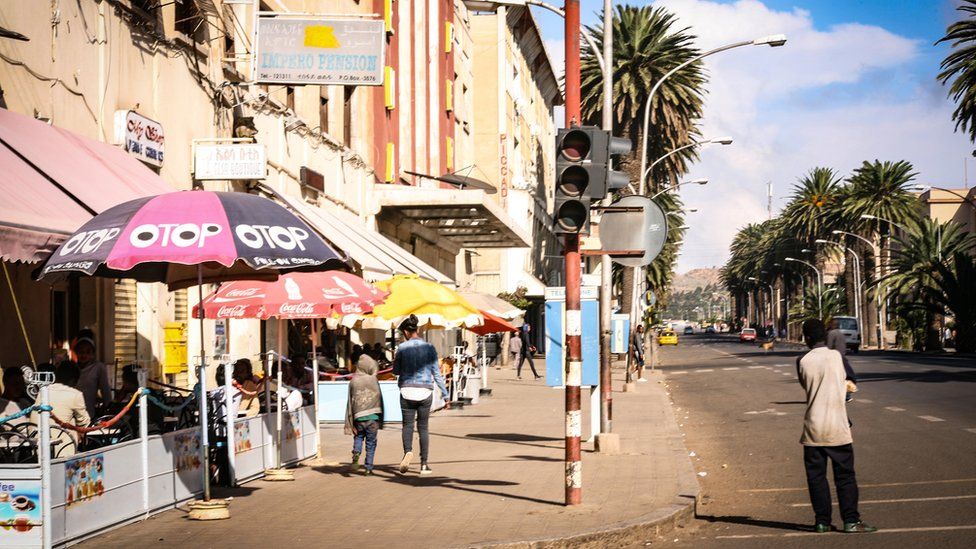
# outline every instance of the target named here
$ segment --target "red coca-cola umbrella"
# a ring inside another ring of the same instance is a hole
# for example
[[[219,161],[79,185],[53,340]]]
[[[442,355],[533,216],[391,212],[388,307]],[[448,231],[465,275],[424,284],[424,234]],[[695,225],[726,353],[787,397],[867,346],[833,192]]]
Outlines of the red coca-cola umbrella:
[[[215,319],[240,318],[255,318],[265,320],[272,318],[287,319],[337,319],[343,315],[369,313],[375,305],[382,303],[388,293],[374,287],[355,275],[339,271],[313,273],[292,273],[283,275],[273,282],[259,281],[236,281],[224,284],[215,292],[203,299],[205,318]],[[199,304],[193,308],[193,317],[199,317]]]

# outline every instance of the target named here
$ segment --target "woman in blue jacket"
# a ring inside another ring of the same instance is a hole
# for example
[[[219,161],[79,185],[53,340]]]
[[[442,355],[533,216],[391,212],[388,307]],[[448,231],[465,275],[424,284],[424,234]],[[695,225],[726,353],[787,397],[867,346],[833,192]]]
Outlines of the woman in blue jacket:
[[[400,402],[403,419],[402,438],[404,455],[399,465],[400,474],[406,473],[413,458],[412,444],[415,420],[420,441],[421,475],[428,475],[432,472],[428,465],[429,434],[428,425],[435,385],[441,392],[446,402],[449,397],[440,369],[436,349],[420,337],[417,317],[412,315],[401,323],[399,327],[405,341],[397,349],[393,364],[393,372],[398,378],[398,385],[400,389]]]

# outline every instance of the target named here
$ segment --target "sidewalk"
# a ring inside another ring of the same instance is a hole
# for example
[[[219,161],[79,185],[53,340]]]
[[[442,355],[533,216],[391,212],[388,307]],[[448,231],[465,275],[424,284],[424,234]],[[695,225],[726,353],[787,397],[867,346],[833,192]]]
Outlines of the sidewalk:
[[[622,456],[606,456],[593,452],[593,442],[583,444],[583,505],[572,508],[563,507],[564,392],[544,386],[541,381],[515,380],[513,370],[491,370],[490,380],[494,395],[474,406],[435,413],[431,419],[431,477],[419,477],[417,460],[407,476],[394,473],[402,453],[399,424],[391,424],[380,433],[374,477],[363,477],[346,471],[352,439],[343,435],[341,424],[322,428],[327,461],[341,461],[343,466],[298,468],[295,482],[275,484],[257,480],[232,491],[231,520],[205,523],[190,522],[180,510],[168,511],[146,521],[121,528],[81,544],[92,547],[161,545],[187,547],[262,547],[281,546],[380,547],[448,547],[507,544],[528,547],[524,541],[549,540],[532,546],[562,546],[569,537],[573,544],[611,545],[640,542],[691,516],[698,486],[659,373],[639,385],[638,393],[614,393],[614,430],[621,435]],[[588,418],[588,390],[584,389],[584,418]],[[621,389],[622,379],[615,374],[615,389]],[[584,426],[584,438],[588,437],[588,419]]]

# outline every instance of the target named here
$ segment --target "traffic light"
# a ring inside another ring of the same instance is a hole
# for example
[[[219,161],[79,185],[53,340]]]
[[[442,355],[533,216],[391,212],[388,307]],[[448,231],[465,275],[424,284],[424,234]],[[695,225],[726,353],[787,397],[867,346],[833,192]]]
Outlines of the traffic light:
[[[589,212],[591,205],[604,199],[608,193],[626,186],[629,180],[626,174],[608,169],[611,156],[628,153],[632,148],[629,140],[610,136],[608,132],[592,126],[559,129],[556,142],[556,158],[555,221],[554,234],[576,234],[585,235],[589,233]]]

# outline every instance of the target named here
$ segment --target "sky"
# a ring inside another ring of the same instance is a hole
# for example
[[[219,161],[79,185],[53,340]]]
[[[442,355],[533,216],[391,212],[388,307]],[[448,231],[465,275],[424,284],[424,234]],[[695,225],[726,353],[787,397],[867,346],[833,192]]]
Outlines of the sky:
[[[818,165],[833,168],[845,177],[865,160],[908,160],[916,167],[918,183],[959,189],[976,181],[976,159],[971,156],[974,147],[963,133],[955,133],[951,113],[954,107],[936,76],[949,45],[934,43],[943,36],[946,26],[957,19],[956,0],[632,0],[630,4],[664,6],[678,15],[680,23],[698,37],[696,44],[702,50],[771,34],[787,34],[788,42],[784,47],[749,46],[720,53],[704,60],[709,77],[702,128],[704,138],[731,136],[735,142],[729,146],[712,145],[702,148],[699,162],[693,165],[687,179],[709,178],[706,186],[691,185],[680,190],[686,207],[699,209],[687,215],[688,230],[676,271],[724,265],[734,233],[747,224],[767,219],[767,182],[773,182],[773,216],[781,209],[797,180]],[[533,7],[555,64],[563,63],[562,18]],[[583,23],[592,24],[603,4],[601,0],[582,0]]]

